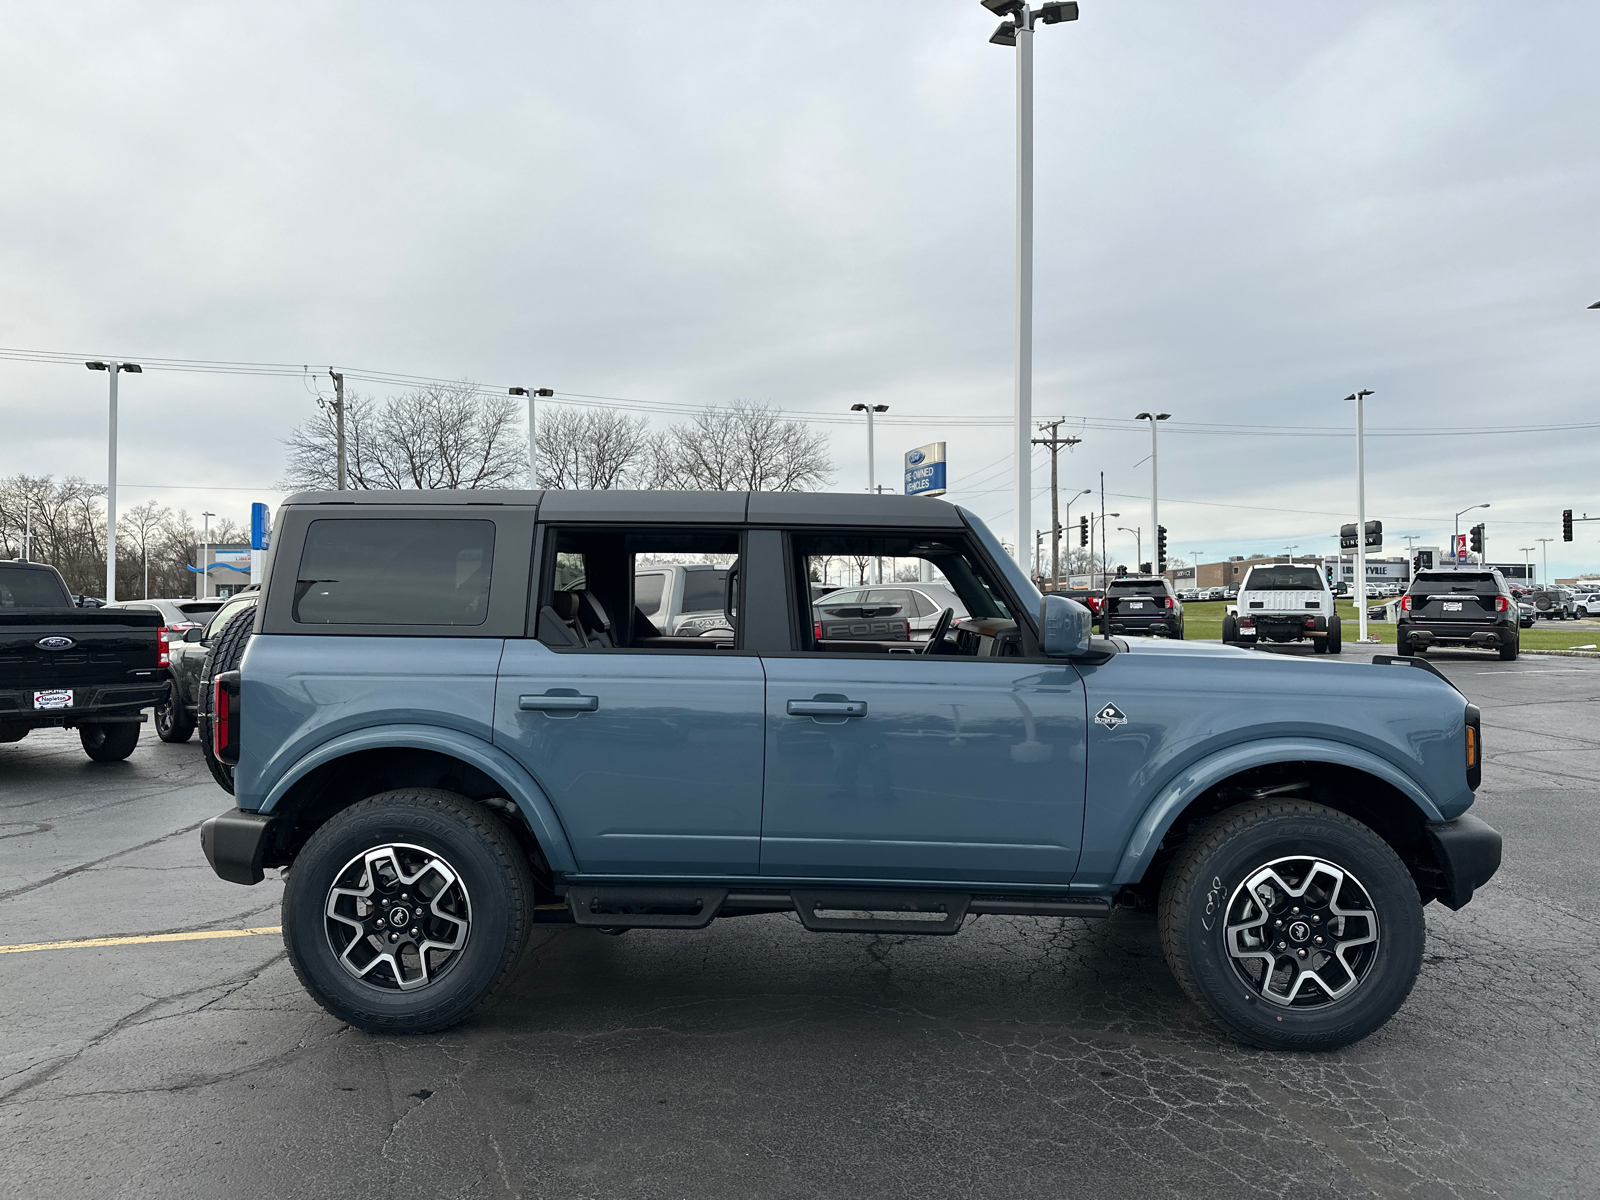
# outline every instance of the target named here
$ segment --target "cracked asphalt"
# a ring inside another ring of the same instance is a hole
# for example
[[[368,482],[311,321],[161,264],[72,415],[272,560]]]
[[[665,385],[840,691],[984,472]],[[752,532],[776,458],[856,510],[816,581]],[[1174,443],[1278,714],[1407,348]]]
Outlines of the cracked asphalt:
[[[807,934],[785,915],[722,920],[705,932],[636,931],[618,939],[564,926],[542,929],[508,996],[472,1025],[424,1038],[366,1036],[325,1015],[299,988],[275,935],[0,954],[0,1197],[707,1197],[1590,1196],[1600,1194],[1600,881],[1600,661],[1528,656],[1510,665],[1477,654],[1436,652],[1431,658],[1482,708],[1487,759],[1476,811],[1506,835],[1506,866],[1463,912],[1429,906],[1427,965],[1406,1007],[1377,1035],[1332,1055],[1280,1055],[1234,1045],[1183,999],[1162,962],[1152,919],[1122,912],[1108,922],[981,917],[953,939]],[[199,854],[197,823],[230,804],[208,777],[196,745],[164,746],[149,728],[129,763],[92,765],[69,734],[45,733],[0,748],[0,944],[277,925],[278,881],[244,889],[215,880]]]

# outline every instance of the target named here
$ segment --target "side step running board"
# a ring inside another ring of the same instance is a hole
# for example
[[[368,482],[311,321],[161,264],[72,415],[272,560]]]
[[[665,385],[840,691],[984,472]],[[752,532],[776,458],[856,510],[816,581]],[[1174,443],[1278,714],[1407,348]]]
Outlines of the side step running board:
[[[566,903],[575,924],[607,928],[704,928],[719,915],[733,916],[750,913],[796,911],[807,931],[819,932],[954,934],[960,930],[968,914],[1016,915],[1042,917],[1107,918],[1112,911],[1111,902],[1095,898],[1039,898],[971,895],[967,893],[840,889],[744,892],[720,888],[672,886],[567,886]]]

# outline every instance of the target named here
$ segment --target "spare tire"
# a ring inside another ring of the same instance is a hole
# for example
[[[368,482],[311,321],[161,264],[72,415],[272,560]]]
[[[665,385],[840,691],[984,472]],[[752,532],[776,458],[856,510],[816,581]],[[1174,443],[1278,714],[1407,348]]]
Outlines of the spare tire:
[[[253,632],[255,612],[254,607],[234,617],[215,639],[202,664],[198,701],[198,721],[203,755],[213,777],[219,785],[230,794],[234,792],[233,767],[218,760],[215,755],[211,730],[214,706],[214,678],[218,674],[237,669]]]

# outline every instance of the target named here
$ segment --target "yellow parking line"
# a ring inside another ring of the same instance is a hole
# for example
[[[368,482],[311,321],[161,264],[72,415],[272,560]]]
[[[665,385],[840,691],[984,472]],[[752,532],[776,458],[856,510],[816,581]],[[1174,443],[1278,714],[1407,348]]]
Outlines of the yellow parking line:
[[[102,947],[240,937],[281,933],[281,926],[182,932],[165,934],[81,939],[0,946],[0,954],[18,953],[35,951]]]

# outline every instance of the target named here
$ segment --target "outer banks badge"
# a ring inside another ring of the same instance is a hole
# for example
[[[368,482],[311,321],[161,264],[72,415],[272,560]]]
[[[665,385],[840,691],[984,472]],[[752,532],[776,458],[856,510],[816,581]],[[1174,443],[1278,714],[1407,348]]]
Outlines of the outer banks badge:
[[[1125,714],[1112,703],[1108,703],[1095,715],[1094,722],[1110,729],[1114,729],[1128,723],[1128,719]]]

